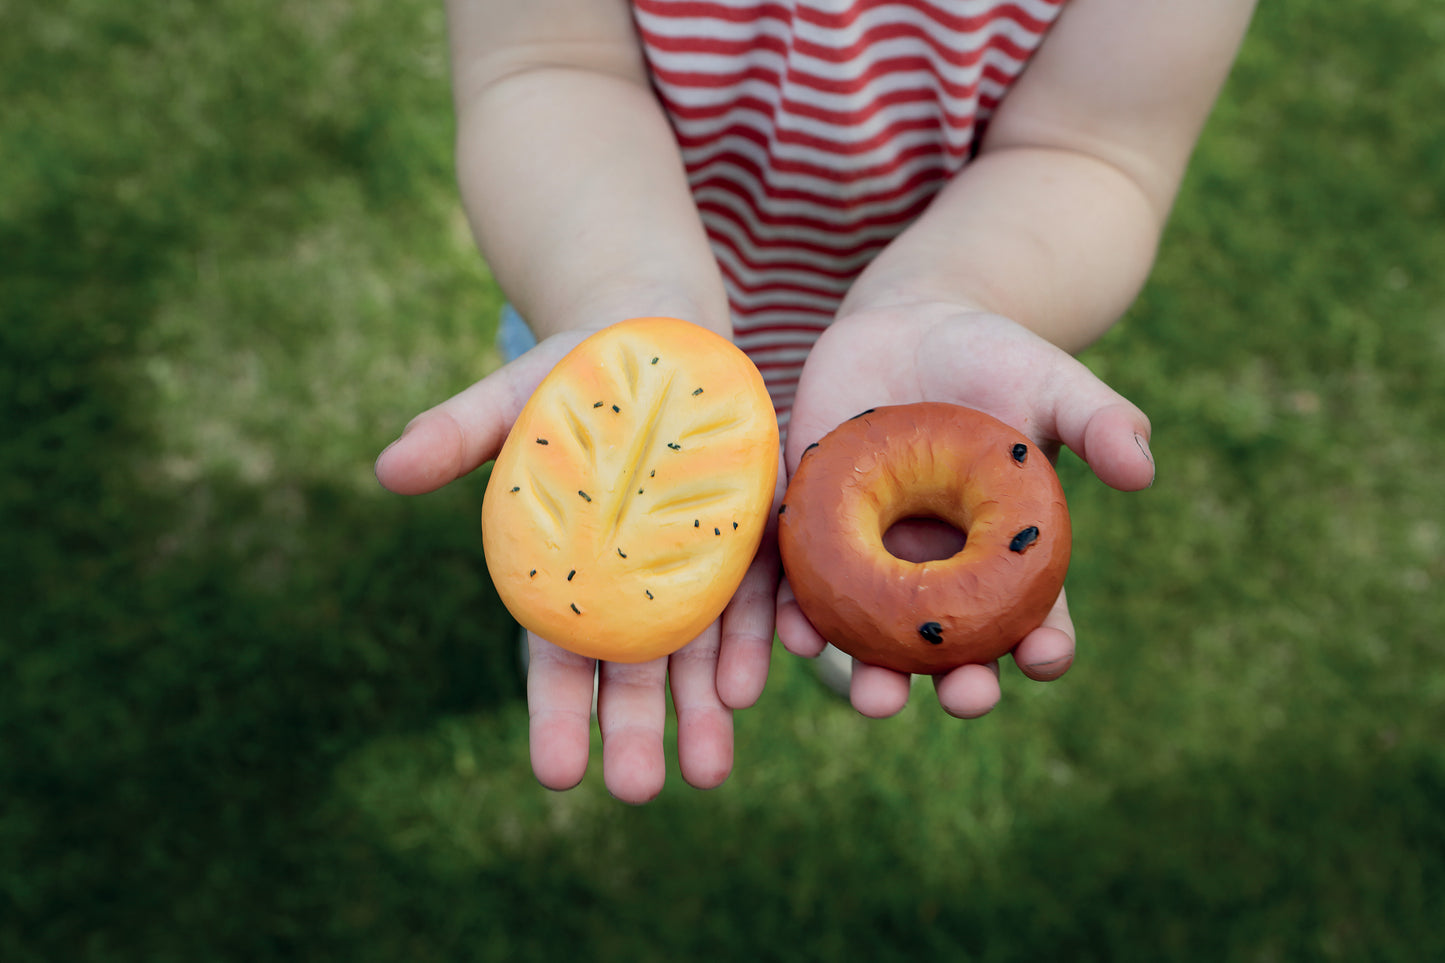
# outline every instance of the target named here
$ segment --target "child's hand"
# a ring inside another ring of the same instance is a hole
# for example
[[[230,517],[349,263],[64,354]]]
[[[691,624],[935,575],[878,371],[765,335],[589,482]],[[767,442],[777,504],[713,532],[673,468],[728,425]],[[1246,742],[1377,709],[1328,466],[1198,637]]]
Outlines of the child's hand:
[[[791,474],[807,447],[843,421],[870,407],[926,401],[952,402],[985,411],[1022,431],[1053,456],[1062,442],[1079,455],[1102,481],[1119,490],[1138,490],[1151,485],[1155,470],[1148,446],[1150,427],[1147,417],[1066,352],[1003,317],[935,302],[865,310],[839,318],[821,337],[805,364],[788,431],[784,463]],[[1058,678],[1072,663],[1076,641],[1063,592],[1043,625],[1020,641],[1012,655],[1024,674],[1041,682]],[[959,717],[975,717],[990,711],[1000,696],[997,663],[984,666],[963,666],[934,680],[942,708]],[[909,675],[855,662],[850,697],[858,712],[879,718],[901,711],[909,696]],[[784,645],[797,655],[816,656],[825,642],[801,613],[785,581],[778,595],[777,630]],[[899,525],[890,537],[890,547],[902,557],[928,552],[958,535],[919,525],[908,531]]]
[[[643,803],[658,794],[665,780],[664,743],[667,685],[669,681],[677,718],[679,767],[685,780],[698,788],[713,788],[727,779],[733,760],[732,710],[748,707],[759,697],[766,679],[773,636],[773,597],[779,573],[774,529],[770,526],[758,555],[724,614],[698,638],[669,657],[642,664],[595,663],[528,633],[530,660],[527,683],[532,766],[541,784],[556,790],[572,788],[583,778],[588,763],[594,671],[598,681],[598,720],[603,740],[604,782],[611,793],[626,802]],[[523,406],[550,369],[591,331],[577,331],[555,336],[449,400],[417,416],[377,460],[375,472],[383,487],[403,495],[433,491],[494,459]],[[775,499],[782,495],[782,470]]]

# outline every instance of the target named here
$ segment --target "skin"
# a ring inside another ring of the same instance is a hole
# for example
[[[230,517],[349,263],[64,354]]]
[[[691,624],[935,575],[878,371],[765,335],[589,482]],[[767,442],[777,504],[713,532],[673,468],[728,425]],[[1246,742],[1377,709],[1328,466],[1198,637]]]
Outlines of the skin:
[[[806,446],[865,407],[928,399],[972,405],[1012,423],[1048,452],[1068,445],[1104,483],[1124,491],[1145,488],[1154,478],[1147,417],[1072,358],[1114,324],[1143,284],[1190,153],[1253,12],[1250,0],[1073,0],[993,118],[979,155],[859,277],[805,366],[785,447],[779,491]],[[680,316],[730,336],[726,297],[663,112],[650,91],[626,2],[619,0],[448,0],[459,183],[478,246],[499,283],[542,340],[537,348],[414,419],[375,464],[380,483],[403,495],[432,491],[493,459],[530,393],[564,352],[601,325],[643,315]],[[719,622],[670,658],[638,665],[594,664],[532,637],[528,690],[533,768],[541,784],[558,790],[577,785],[587,771],[593,675],[596,671],[605,786],[620,800],[645,803],[663,789],[667,690],[675,699],[679,771],[690,785],[708,789],[726,780],[733,763],[732,711],[753,705],[764,687],[774,632],[794,654],[816,655],[823,643],[793,602],[770,537]],[[1046,624],[1019,643],[1012,656],[1027,676],[1044,682],[1060,677],[1074,661],[1075,634],[1062,593]],[[966,719],[987,713],[1000,698],[997,665],[964,667],[934,680],[939,703],[951,714]],[[910,679],[886,669],[859,665],[852,676],[851,702],[864,716],[887,717],[906,705]],[[923,526],[896,534],[906,551],[937,552],[940,533]]]

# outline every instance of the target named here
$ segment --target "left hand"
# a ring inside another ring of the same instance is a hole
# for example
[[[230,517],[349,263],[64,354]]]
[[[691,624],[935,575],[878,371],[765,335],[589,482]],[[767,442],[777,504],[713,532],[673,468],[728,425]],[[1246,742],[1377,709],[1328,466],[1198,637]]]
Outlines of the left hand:
[[[1144,413],[1106,385],[1070,354],[1004,317],[945,303],[922,303],[872,308],[839,317],[818,340],[804,367],[787,434],[784,463],[791,477],[805,449],[840,423],[868,408],[925,401],[951,402],[984,411],[1020,430],[1053,458],[1063,444],[1076,453],[1104,483],[1130,492],[1152,485],[1155,469],[1148,447],[1151,426]],[[1012,656],[1025,675],[1041,682],[1058,678],[1073,664],[1075,631],[1062,592],[1043,625],[1018,642]],[[955,716],[970,718],[987,713],[1000,698],[997,663],[965,666],[934,678],[941,707]],[[882,718],[900,711],[909,699],[909,675],[855,661],[850,693],[853,706],[864,715]],[[786,649],[808,658],[820,654],[825,642],[799,609],[785,578],[778,594],[777,631]],[[889,548],[902,557],[938,557],[940,539],[957,538],[957,533],[919,524],[908,530],[900,523],[890,534]]]
[[[664,740],[669,689],[677,722],[677,760],[683,779],[697,788],[714,788],[726,779],[733,768],[733,711],[751,706],[760,695],[767,676],[773,637],[773,593],[780,569],[771,525],[753,562],[723,614],[697,638],[672,655],[637,664],[599,662],[574,654],[528,632],[529,662],[527,681],[531,761],[539,782],[553,790],[568,790],[582,781],[588,766],[594,678],[597,685],[597,720],[603,741],[603,782],[614,797],[633,804],[649,801],[662,790],[665,778]],[[477,469],[496,457],[525,402],[557,361],[591,332],[581,330],[555,335],[448,400],[417,416],[376,461],[375,472],[383,487],[400,494],[428,493]],[[783,480],[781,468],[771,516],[774,520]]]

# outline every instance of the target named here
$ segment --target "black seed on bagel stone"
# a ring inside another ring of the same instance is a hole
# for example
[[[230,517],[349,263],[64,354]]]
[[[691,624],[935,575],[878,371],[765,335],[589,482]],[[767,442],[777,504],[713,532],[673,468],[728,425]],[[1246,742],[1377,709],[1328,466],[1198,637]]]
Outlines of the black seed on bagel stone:
[[[1017,443],[1012,446],[1011,453],[1013,459],[1020,464],[1024,463],[1028,454],[1028,445],[1021,443]]]
[[[941,623],[930,621],[920,625],[917,630],[920,636],[929,643],[935,645],[942,644],[943,640]]]
[[[1017,553],[1022,553],[1030,546],[1036,542],[1040,534],[1038,527],[1034,526],[1028,526],[1017,533],[1011,541],[1009,547],[1010,551]]]

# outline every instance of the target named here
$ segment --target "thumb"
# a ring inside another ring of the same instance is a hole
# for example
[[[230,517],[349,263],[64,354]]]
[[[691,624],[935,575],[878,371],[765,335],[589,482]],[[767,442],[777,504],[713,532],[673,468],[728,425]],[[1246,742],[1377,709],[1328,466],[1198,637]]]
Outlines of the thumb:
[[[382,487],[399,494],[419,494],[433,491],[473,471],[496,457],[512,426],[533,391],[564,353],[582,338],[580,334],[575,338],[563,337],[551,338],[442,403],[416,416],[376,460],[373,470]]]
[[[1056,437],[1077,454],[1105,484],[1122,491],[1134,491],[1148,488],[1154,482],[1155,466],[1149,444],[1152,429],[1148,418],[1141,410],[1106,385],[1081,364],[1076,362],[1074,376],[1061,379],[1053,402]]]

